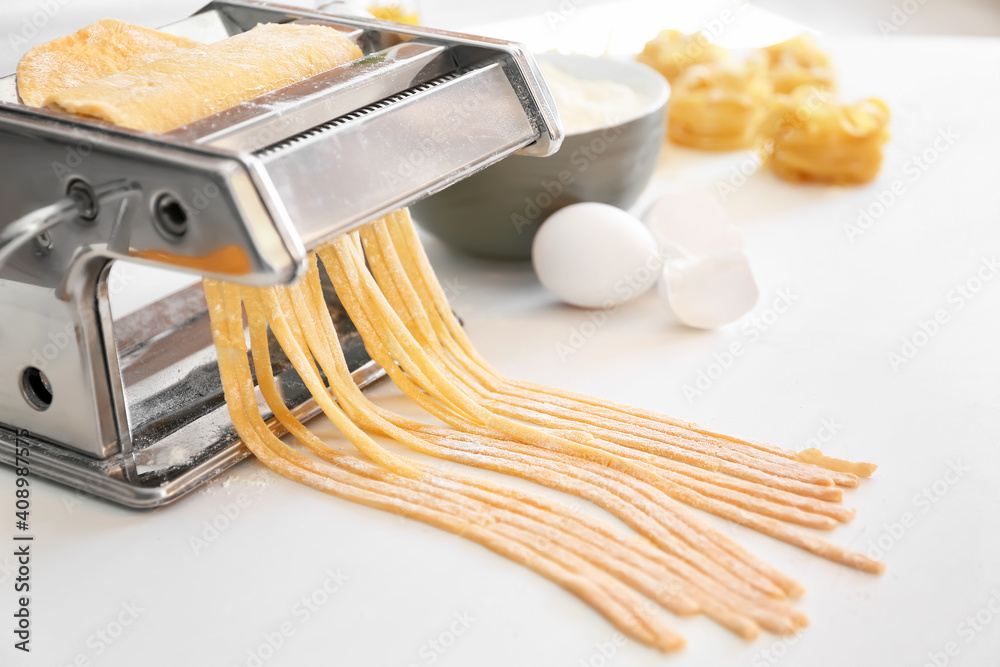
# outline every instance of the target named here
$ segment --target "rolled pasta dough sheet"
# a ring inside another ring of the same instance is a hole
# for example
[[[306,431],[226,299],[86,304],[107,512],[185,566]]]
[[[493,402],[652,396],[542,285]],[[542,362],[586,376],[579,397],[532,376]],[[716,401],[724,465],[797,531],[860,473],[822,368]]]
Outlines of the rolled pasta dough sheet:
[[[40,107],[49,95],[155,61],[181,52],[199,45],[196,41],[112,19],[103,19],[72,34],[57,38],[29,50],[20,60],[17,69],[18,94],[26,105]]]
[[[45,101],[46,106],[74,114],[96,118],[133,129],[162,133],[351,61],[362,56],[360,49],[335,29],[315,25],[261,24],[251,30],[212,44],[204,45],[50,95]]]

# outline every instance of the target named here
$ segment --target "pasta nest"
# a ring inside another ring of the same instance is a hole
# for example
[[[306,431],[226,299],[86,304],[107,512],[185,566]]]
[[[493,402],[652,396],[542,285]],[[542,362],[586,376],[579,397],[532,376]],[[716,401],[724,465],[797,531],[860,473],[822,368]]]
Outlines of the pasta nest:
[[[800,35],[794,38],[766,47],[753,54],[751,58],[761,63],[767,69],[776,93],[789,93],[802,86],[809,86],[820,89],[833,90],[835,83],[835,74],[829,57],[809,35]]]
[[[647,42],[642,52],[637,56],[637,60],[657,70],[672,84],[685,71],[693,65],[727,61],[730,55],[727,50],[710,42],[703,32],[689,34],[674,30],[663,30],[654,39]]]
[[[880,169],[883,156],[882,148],[889,138],[890,110],[882,100],[871,98],[850,104],[837,103],[829,92],[801,86],[790,95],[778,95],[772,100],[767,117],[761,127],[760,144],[765,161],[778,176],[790,181],[847,184],[865,183],[873,179]]]
[[[668,137],[676,144],[707,150],[734,150],[752,147],[760,124],[766,110],[766,103],[772,92],[772,87],[764,69],[752,63],[737,65],[724,63],[692,66],[677,81],[672,90],[668,110]]]

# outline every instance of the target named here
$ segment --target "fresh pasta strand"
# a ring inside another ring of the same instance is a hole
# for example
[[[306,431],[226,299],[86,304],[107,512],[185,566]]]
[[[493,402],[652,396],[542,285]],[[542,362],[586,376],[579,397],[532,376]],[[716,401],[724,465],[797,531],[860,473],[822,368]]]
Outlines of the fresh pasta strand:
[[[412,308],[409,315],[412,319],[415,311],[421,321],[432,316],[441,318],[437,328],[448,333],[439,337],[429,333],[435,328],[430,323],[425,326],[414,325],[414,330],[423,333],[421,344],[430,349],[435,349],[435,345],[428,337],[436,338],[441,344],[441,348],[446,346],[452,333],[462,344],[452,345],[450,349],[465,351],[472,346],[446,304],[443,293],[433,276],[425,256],[415,262],[415,255],[423,255],[407,215],[403,212],[396,215],[391,226],[398,234],[399,242],[396,247],[406,247],[410,254],[410,267],[419,274],[410,284],[423,283],[427,308],[417,311]],[[792,530],[770,519],[748,516],[747,512],[733,512],[720,507],[730,518],[759,529],[773,536],[823,556],[862,570],[877,573],[883,569],[882,564],[857,554],[851,553],[802,533]],[[479,371],[495,383],[502,383],[503,379],[484,363],[479,365]],[[478,364],[469,354],[466,358],[466,367],[471,370]],[[437,295],[428,294],[430,285],[436,286]],[[622,421],[626,425],[631,419],[626,415]],[[825,472],[814,466],[809,466],[820,473]],[[379,266],[378,262],[372,261],[373,268]],[[591,446],[601,441],[593,439]],[[383,284],[390,282],[383,277]],[[522,418],[531,419],[527,414]]]
[[[373,427],[380,420],[393,421],[393,426],[387,429],[383,421],[381,427],[376,426],[376,431],[389,432],[399,426],[421,434],[416,443],[410,438],[397,438],[421,452],[441,457],[441,439],[435,440],[436,446],[422,440],[423,436],[433,438],[444,435],[444,431],[390,413],[375,406],[360,392],[350,379],[350,375],[336,340],[336,332],[328,315],[317,279],[307,281],[312,293],[312,312],[324,331],[324,337],[313,338],[329,350],[325,353],[337,359],[322,364],[326,370],[328,377],[336,375],[340,378],[337,382],[338,399],[348,406],[354,405],[357,412],[351,414],[360,422]],[[726,625],[743,636],[748,636],[748,629],[742,621],[738,629]],[[725,625],[726,621],[713,614],[713,609],[705,612]],[[447,434],[447,438],[451,440],[464,434],[453,432]],[[626,541],[632,549],[638,549],[642,543]],[[483,440],[476,437],[477,451],[481,451]],[[299,313],[303,312],[302,304],[307,302],[298,297]],[[617,536],[612,544],[616,545],[623,540],[623,536]],[[479,466],[499,470],[498,466],[483,465],[480,461]],[[476,464],[468,459],[452,459],[460,462]],[[532,504],[537,503],[537,499],[531,499]],[[507,488],[504,493],[512,492]],[[509,468],[501,471],[510,472]]]
[[[320,363],[329,378],[340,378],[330,383],[339,401],[350,413],[352,404],[369,402],[352,382],[339,348],[336,344],[336,333],[332,326],[319,286],[316,273],[313,269],[302,285],[287,288],[288,300],[278,296],[282,303],[281,308],[288,312],[293,310],[298,315],[304,336],[308,340],[315,357],[321,359],[326,356],[337,357],[336,362],[328,359]],[[777,632],[786,632],[802,626],[804,619],[800,614],[783,608],[769,609],[756,607],[749,612],[768,629]],[[752,622],[732,613],[726,605],[715,600],[702,597],[699,603],[712,618],[745,637],[755,634]],[[368,403],[367,409],[352,415],[360,423],[370,426],[381,418],[384,413]],[[258,340],[255,349],[264,347],[265,340]],[[258,329],[251,316],[251,333]],[[267,379],[266,367],[257,374]],[[426,445],[416,447],[419,451],[428,452]],[[244,287],[248,302],[252,302],[252,297]],[[382,423],[381,431],[393,430]],[[285,290],[278,288],[272,291],[280,295]],[[312,293],[311,307],[307,291]],[[316,336],[322,328],[325,336]],[[396,432],[397,439],[406,440]],[[413,440],[409,439],[410,446],[414,446]],[[307,319],[313,320],[305,327]],[[254,308],[248,308],[248,312],[254,312]],[[422,428],[427,426],[414,422]],[[634,578],[630,583],[635,584]]]
[[[420,305],[420,300],[427,297],[426,292],[418,296],[415,289],[417,281],[412,285],[408,282],[393,279],[406,269],[402,269],[397,261],[394,272],[382,267],[393,261],[392,253],[381,258],[380,251],[369,254],[368,259],[374,271],[380,273],[380,282],[384,293],[399,313],[406,313],[406,303],[416,304],[408,315],[411,329],[422,345],[436,347],[440,343],[449,348],[449,352],[456,353],[454,346],[448,346],[449,334],[445,330],[441,341],[427,328],[428,315]],[[757,458],[770,453],[756,451],[740,442],[733,442],[724,448],[699,434],[685,429],[674,428],[675,423],[665,424],[666,433],[679,439],[663,440],[664,444],[679,442],[679,446],[700,454],[720,455],[739,463],[746,462],[750,465],[763,465]],[[437,357],[453,371],[461,373],[468,372],[490,390],[498,391],[508,396],[519,396],[525,392],[505,391],[505,381],[483,361],[475,356],[469,355],[469,361],[473,365],[456,367],[448,356],[439,352]],[[530,399],[535,408],[543,408],[566,395],[558,390],[535,387]],[[809,477],[806,481],[823,485],[831,485],[833,480],[840,482],[840,478],[831,478],[827,472],[813,468],[807,471]],[[362,233],[371,247],[378,248],[380,243],[378,239],[383,223],[376,222]],[[617,414],[608,411],[593,398],[580,415],[585,421],[589,414]],[[828,499],[839,499],[839,492],[815,491]],[[405,300],[398,295],[397,289],[405,289],[410,288]],[[740,453],[732,454],[724,450],[740,450],[742,446],[749,458]],[[392,242],[382,237],[382,246],[392,246]],[[458,357],[469,350],[464,349],[457,352]],[[566,422],[568,428],[572,431],[573,422]],[[790,461],[776,462],[780,467]],[[622,426],[617,423],[614,427],[617,432]],[[715,462],[706,465],[714,470]],[[794,460],[794,452],[786,458]],[[517,405],[517,400],[513,399],[510,404]],[[412,329],[415,322],[419,329]],[[651,421],[654,427],[660,424]],[[483,371],[477,373],[477,366]],[[440,327],[435,331],[443,332]],[[635,421],[642,420],[640,415]],[[399,252],[399,258],[405,253]]]
[[[570,568],[546,554],[497,532],[494,518],[464,512],[419,488],[401,486],[401,476],[389,481],[369,478],[352,469],[348,455],[330,456],[326,461],[347,464],[342,467],[321,464],[290,447],[274,436],[261,417],[254,397],[241,316],[239,288],[205,280],[213,333],[219,352],[220,370],[233,423],[244,442],[265,465],[286,477],[335,496],[416,519],[473,540],[494,551],[530,568],[566,588],[592,606],[625,634],[645,644],[669,651],[683,647],[683,639],[667,628],[652,614],[635,612],[644,608],[640,598],[613,579],[562,553],[576,567]]]
[[[287,355],[298,362],[297,367],[308,383],[316,382],[315,370],[301,349],[295,350],[298,340],[308,341],[314,358],[321,359],[327,354],[335,355],[334,350],[339,350],[328,312],[323,313],[325,317],[316,317],[317,305],[326,308],[313,270],[304,285],[290,288],[242,289],[250,323],[252,347],[259,385],[274,413],[285,426],[322,458],[344,467],[345,455],[333,452],[296,422],[289,422],[290,412],[279,404],[271,376],[262,313],[266,313],[267,322],[278,331]],[[701,580],[693,592],[706,613],[718,622],[745,637],[756,636],[756,623],[732,608],[752,606],[746,613],[770,630],[777,632],[787,632],[803,625],[805,618],[789,609],[760,603],[750,605],[737,594],[728,594],[720,601],[718,592],[709,597],[704,590],[714,591],[716,587]],[[650,581],[634,571],[620,567],[613,572],[632,585],[675,612],[690,613],[695,610],[686,598],[668,594],[665,598]],[[337,376],[341,379],[330,384],[339,388],[334,392],[344,408],[351,403],[348,394],[364,398],[351,380],[344,362],[331,371],[329,362],[324,365],[329,377]],[[325,333],[333,338],[316,337],[316,321],[305,322],[311,318],[328,323]],[[313,309],[309,309],[305,287],[311,288]],[[298,320],[284,315],[293,310]],[[672,562],[672,570],[685,570]],[[700,578],[687,572],[687,580]],[[399,483],[413,485],[414,481],[401,481]],[[263,301],[270,301],[267,308],[262,307]],[[569,556],[562,552],[564,561]]]
[[[682,502],[754,528],[829,559],[870,572],[881,571],[881,564],[788,527],[785,521],[828,527],[833,518],[806,504],[773,503],[744,482],[739,494],[730,493],[711,475],[701,482],[656,463],[668,457],[603,441],[604,432],[629,423],[641,425],[634,438],[656,438],[656,427],[718,456],[725,449],[742,449],[742,460],[808,487],[834,489],[836,473],[786,457],[777,448],[712,437],[703,432],[687,432],[680,425],[605,408],[598,423],[587,417],[586,403],[560,396],[548,413],[529,410],[530,399],[545,391],[517,387],[464,351],[463,342],[450,335],[449,312],[427,289],[434,276],[422,270],[415,233],[404,212],[320,249],[319,254],[371,354],[406,394],[448,426],[437,427],[401,417],[374,406],[352,382],[323,298],[315,259],[304,281],[286,288],[241,288],[228,305],[227,340],[214,325],[224,374],[233,375],[233,358],[247,362],[239,306],[246,306],[258,383],[276,418],[326,466],[294,450],[269,443],[266,426],[245,423],[252,395],[226,379],[226,393],[241,392],[244,418],[233,417],[241,436],[254,441],[266,465],[312,486],[322,486],[302,471],[401,497],[412,505],[427,504],[478,527],[475,540],[521,563],[525,558],[521,548],[545,553],[545,566],[532,559],[533,569],[577,594],[630,636],[665,650],[677,649],[684,640],[643,609],[642,595],[662,608],[684,615],[700,611],[744,638],[756,636],[757,626],[780,634],[805,626],[806,618],[779,600],[784,595],[801,595],[801,586],[705,524],[681,506]],[[421,453],[513,474],[595,501],[652,541],[650,548],[568,514],[557,505],[475,479],[408,461],[379,447],[365,431],[390,437]],[[372,463],[333,450],[293,418],[274,389],[267,349],[268,327],[331,419]],[[414,518],[440,526],[434,515],[407,507]],[[569,570],[593,583],[587,588],[564,576]],[[791,492],[757,484],[786,502]],[[633,544],[632,558],[611,544]],[[362,249],[381,283],[369,272]],[[249,383],[249,369],[238,376]]]
[[[320,328],[313,320],[309,301],[301,292],[301,287],[318,286],[318,274],[313,270],[313,280],[308,279],[298,288],[263,290],[242,289],[244,296],[251,305],[247,310],[260,311],[262,303],[269,302],[269,321],[272,327],[284,317],[280,312],[293,313],[299,320],[293,336],[280,336],[283,349],[288,350],[300,341],[308,342],[310,351],[331,380],[331,388],[340,405],[347,407],[358,402],[359,397],[363,398],[346,369],[346,362],[339,364],[331,362],[333,345],[329,339],[319,337]],[[527,505],[515,502],[506,497],[506,490],[484,482],[426,467],[427,474],[450,480],[449,489],[460,488],[466,493],[509,511],[522,513],[534,521],[544,521],[547,517]],[[653,596],[667,601],[671,611],[685,615],[697,612],[697,606],[680,592],[664,597],[662,592],[677,591],[676,583],[650,586],[647,578],[632,571],[631,567],[610,561],[603,553],[592,551],[593,547],[581,547],[582,542],[575,541],[576,549],[583,549],[585,556],[599,564],[610,567],[633,583],[639,582],[644,592],[657,591]],[[311,449],[322,457],[333,454],[331,450],[293,418],[287,409],[277,404],[275,413],[283,424]],[[266,331],[259,315],[255,315],[251,328],[252,336],[256,336],[256,345],[252,346],[259,375],[272,382],[266,347]],[[353,413],[362,417],[358,421],[369,425],[380,418],[374,411],[358,413],[356,408]],[[303,374],[308,374],[313,381],[319,380],[315,367],[295,366]],[[549,505],[549,512],[565,515],[565,511],[559,505]],[[273,405],[281,399],[272,388],[268,404]],[[596,546],[606,549],[608,545],[606,540],[599,540]],[[406,439],[406,435],[397,430],[393,433],[397,438]],[[321,301],[326,321],[330,314],[325,311],[325,302]],[[383,431],[390,424],[382,421]],[[257,360],[258,349],[263,360]],[[335,330],[332,342],[336,343]]]
[[[421,392],[432,394],[444,391],[450,395],[460,393],[457,386],[447,381],[441,382],[424,381],[420,387],[409,386],[410,382],[395,366],[400,365],[418,374],[428,371],[441,373],[429,361],[420,346],[410,337],[374,286],[363,290],[365,295],[376,301],[381,308],[373,306],[367,310],[359,307],[349,294],[354,285],[370,284],[372,280],[366,273],[363,260],[347,240],[335,242],[340,254],[331,248],[321,248],[319,252],[328,266],[336,265],[338,269],[334,278],[344,306],[366,340],[378,337],[384,343],[396,346],[392,358],[386,358],[379,346],[369,346],[369,351],[407,395],[417,401],[421,400]],[[508,429],[509,420],[496,419],[488,413],[481,415],[480,425],[492,429],[503,437],[600,464],[602,468],[625,473],[624,481],[648,495],[661,481],[649,471],[616,456],[606,458],[593,456],[594,449],[587,446],[565,446],[575,444],[559,437],[554,444],[539,436],[545,433],[528,427]],[[686,531],[683,521],[676,517],[685,511],[670,498],[658,495],[658,507],[666,513],[661,515],[661,521],[666,521],[676,530]],[[768,594],[780,596],[782,592],[771,583],[749,573],[741,562],[723,557],[727,567],[739,570],[743,576]],[[700,540],[698,532],[688,533],[688,539]],[[378,326],[371,325],[372,317],[381,318]],[[441,419],[449,420],[448,414],[441,414]],[[410,357],[416,355],[417,361]]]

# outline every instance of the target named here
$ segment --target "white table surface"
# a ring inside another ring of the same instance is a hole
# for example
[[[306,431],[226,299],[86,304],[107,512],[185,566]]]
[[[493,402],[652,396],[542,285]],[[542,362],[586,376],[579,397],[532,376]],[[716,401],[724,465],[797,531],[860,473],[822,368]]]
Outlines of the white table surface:
[[[560,305],[539,286],[529,267],[455,256],[431,240],[427,246],[441,278],[454,286],[454,305],[481,351],[509,374],[653,408],[728,432],[800,449],[833,429],[823,448],[830,454],[880,463],[876,477],[845,496],[859,518],[829,535],[838,544],[866,551],[881,540],[888,569],[883,577],[866,576],[708,517],[755,552],[799,579],[809,590],[800,605],[813,622],[797,639],[742,642],[703,618],[673,621],[690,645],[670,658],[630,643],[602,659],[614,629],[564,590],[470,542],[419,524],[322,495],[279,478],[251,460],[171,507],[149,512],[129,511],[38,480],[33,484],[33,653],[14,652],[9,629],[0,648],[2,665],[244,666],[267,634],[290,628],[292,633],[263,665],[410,666],[750,665],[925,665],[935,653],[939,664],[986,667],[1000,663],[1000,608],[1000,275],[959,306],[955,286],[973,279],[985,260],[1000,259],[1000,87],[1000,41],[971,38],[826,38],[837,63],[844,97],[880,94],[893,109],[893,136],[879,180],[860,188],[794,187],[764,173],[754,175],[724,203],[731,218],[743,229],[763,298],[752,316],[719,331],[687,330],[669,322],[652,293],[620,309],[567,358],[557,352],[588,319],[588,313]],[[666,146],[660,170],[638,209],[659,192],[690,187],[715,188],[746,156],[702,154]],[[703,395],[689,402],[682,391],[735,340],[747,349]],[[887,357],[941,308],[949,319],[909,362],[894,371]],[[899,178],[904,192],[853,244],[844,229]],[[929,148],[942,130],[958,136],[915,181],[906,161]],[[0,550],[0,614],[11,627],[13,558]],[[13,507],[13,473],[0,468],[0,507]],[[772,320],[767,311],[781,289],[794,295],[794,305]],[[390,385],[373,390],[388,407],[407,409]],[[228,526],[213,537],[204,527],[213,521]],[[334,439],[331,427],[318,420],[311,426]],[[302,598],[321,602],[310,611]],[[978,631],[966,619],[979,615]]]

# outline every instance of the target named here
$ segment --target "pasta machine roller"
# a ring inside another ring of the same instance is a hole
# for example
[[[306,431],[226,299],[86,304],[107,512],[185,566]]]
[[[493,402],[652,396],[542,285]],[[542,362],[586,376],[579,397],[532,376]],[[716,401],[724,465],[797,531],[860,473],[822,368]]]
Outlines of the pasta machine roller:
[[[359,45],[364,57],[159,136],[19,103],[14,75],[0,80],[0,350],[0,460],[11,465],[17,447],[28,445],[31,472],[133,507],[152,507],[172,501],[246,456],[226,410],[203,294],[197,284],[122,318],[113,315],[111,265],[122,259],[249,285],[289,284],[304,272],[309,249],[394,209],[405,206],[515,152],[543,156],[556,151],[563,137],[555,106],[531,55],[514,43],[354,16],[343,16],[251,0],[219,0],[162,30],[209,43],[264,23],[305,22],[333,26]],[[331,289],[329,300],[356,381],[363,385],[381,376]],[[286,401],[303,420],[319,412],[309,393],[278,349],[273,351],[277,376]]]

